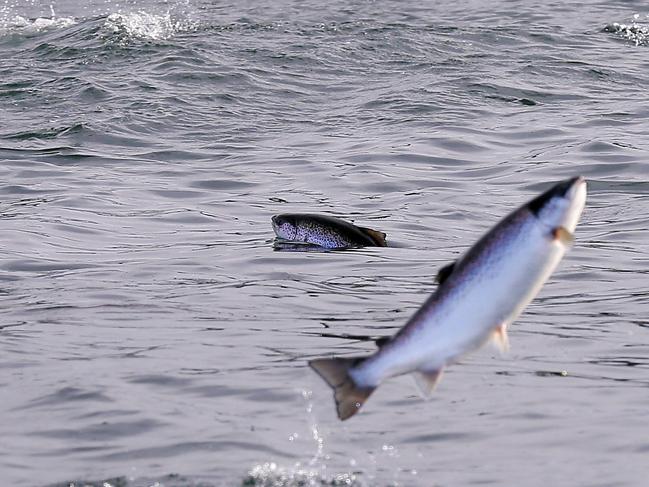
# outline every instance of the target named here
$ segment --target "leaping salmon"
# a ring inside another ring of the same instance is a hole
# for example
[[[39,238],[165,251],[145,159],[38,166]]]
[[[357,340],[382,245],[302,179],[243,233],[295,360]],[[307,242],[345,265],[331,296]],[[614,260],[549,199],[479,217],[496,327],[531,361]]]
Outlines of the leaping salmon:
[[[507,328],[537,294],[572,243],[574,231],[586,201],[586,180],[582,177],[576,177],[559,183],[505,217],[454,263],[442,268],[438,274],[438,288],[404,326],[372,355],[352,358],[335,357],[312,360],[308,364],[333,388],[338,417],[343,421],[354,415],[375,389],[387,378],[414,372],[417,384],[424,395],[430,395],[442,374],[444,367],[469,352],[477,349],[491,339],[504,351],[508,348]]]

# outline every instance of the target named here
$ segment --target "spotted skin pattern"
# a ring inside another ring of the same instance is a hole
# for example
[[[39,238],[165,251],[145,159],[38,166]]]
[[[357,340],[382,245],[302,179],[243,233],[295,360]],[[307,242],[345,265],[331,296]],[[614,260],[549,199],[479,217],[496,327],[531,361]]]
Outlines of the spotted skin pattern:
[[[329,249],[354,248],[368,246],[385,246],[385,233],[357,226],[343,220],[325,215],[307,214],[282,214],[272,217],[272,225],[278,237],[293,242],[302,242],[316,245]]]

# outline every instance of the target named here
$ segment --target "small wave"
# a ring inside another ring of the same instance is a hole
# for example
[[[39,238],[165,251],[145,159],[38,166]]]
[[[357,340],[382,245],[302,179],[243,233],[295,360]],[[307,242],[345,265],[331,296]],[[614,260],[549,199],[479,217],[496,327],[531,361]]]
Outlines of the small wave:
[[[76,19],[72,17],[59,17],[53,16],[50,18],[45,18],[41,17],[33,19],[29,19],[16,14],[12,19],[6,19],[0,22],[0,34],[7,33],[16,33],[30,35],[41,33],[41,32],[69,27],[77,23]]]
[[[329,477],[325,477],[317,470],[302,469],[298,467],[291,469],[287,469],[280,466],[275,463],[271,462],[255,466],[248,474],[243,483],[244,486],[257,487],[293,487],[298,486],[302,487],[341,486],[361,487],[362,485],[355,475],[350,473],[345,473],[339,474]]]
[[[65,125],[57,127],[44,128],[39,130],[34,130],[24,131],[3,135],[4,138],[22,141],[22,140],[39,139],[43,140],[54,139],[62,135],[72,134],[81,132],[84,128],[83,124],[79,123],[69,125]]]
[[[645,46],[649,45],[649,24],[645,24],[637,22],[640,16],[636,14],[633,21],[629,24],[619,23],[608,24],[604,29],[607,32],[613,33],[623,38],[632,42],[637,46],[641,45]]]
[[[143,11],[137,12],[125,13],[113,13],[108,16],[104,24],[104,28],[110,33],[116,36],[118,42],[124,44],[136,39],[156,41],[169,39],[180,32],[189,31],[193,30],[197,28],[197,23],[189,20],[181,20],[172,18],[170,11],[162,15],[151,14]]]

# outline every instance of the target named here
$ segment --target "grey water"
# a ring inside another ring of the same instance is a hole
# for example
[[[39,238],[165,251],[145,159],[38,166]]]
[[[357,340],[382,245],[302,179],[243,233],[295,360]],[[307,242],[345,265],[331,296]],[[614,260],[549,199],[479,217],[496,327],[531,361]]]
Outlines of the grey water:
[[[385,486],[518,485],[641,486],[649,473],[649,8],[638,1],[536,2],[520,0],[422,2],[377,0],[211,2],[206,0],[49,2],[4,0],[0,10],[0,486],[265,486],[330,485]],[[407,376],[385,382],[356,417],[342,424],[336,419],[330,390],[305,364],[315,356],[368,353],[375,346],[364,338],[394,334],[435,288],[434,276],[501,217],[554,182],[580,173],[589,180],[589,198],[571,252],[510,332],[511,350],[505,356],[488,347],[450,367],[431,400],[422,401]],[[321,212],[386,232],[394,246],[325,253],[274,251],[270,216],[284,212]]]

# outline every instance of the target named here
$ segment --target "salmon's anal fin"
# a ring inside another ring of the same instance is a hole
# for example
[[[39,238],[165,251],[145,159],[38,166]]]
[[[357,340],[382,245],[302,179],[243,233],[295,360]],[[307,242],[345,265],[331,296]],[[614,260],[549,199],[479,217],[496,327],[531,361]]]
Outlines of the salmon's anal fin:
[[[309,362],[310,367],[323,378],[334,391],[334,397],[336,404],[337,413],[340,420],[346,420],[355,414],[375,389],[374,387],[358,387],[349,374],[350,369],[361,362],[365,358],[335,358],[313,360]]]
[[[492,341],[499,350],[502,355],[509,350],[509,341],[506,327],[507,325],[503,323],[494,330],[492,334]]]
[[[361,231],[367,235],[375,242],[376,246],[383,247],[387,247],[386,239],[387,235],[383,232],[364,227],[358,227]]]
[[[438,382],[440,381],[443,373],[443,366],[438,369],[428,370],[419,370],[414,372],[413,375],[417,388],[424,399],[428,399],[431,395]]]
[[[456,264],[456,261],[450,264],[443,266],[438,272],[435,279],[436,280],[438,284],[442,284],[452,273]]]
[[[564,227],[561,226],[554,229],[552,233],[554,239],[559,241],[567,246],[571,246],[574,242],[574,238],[573,234]]]

